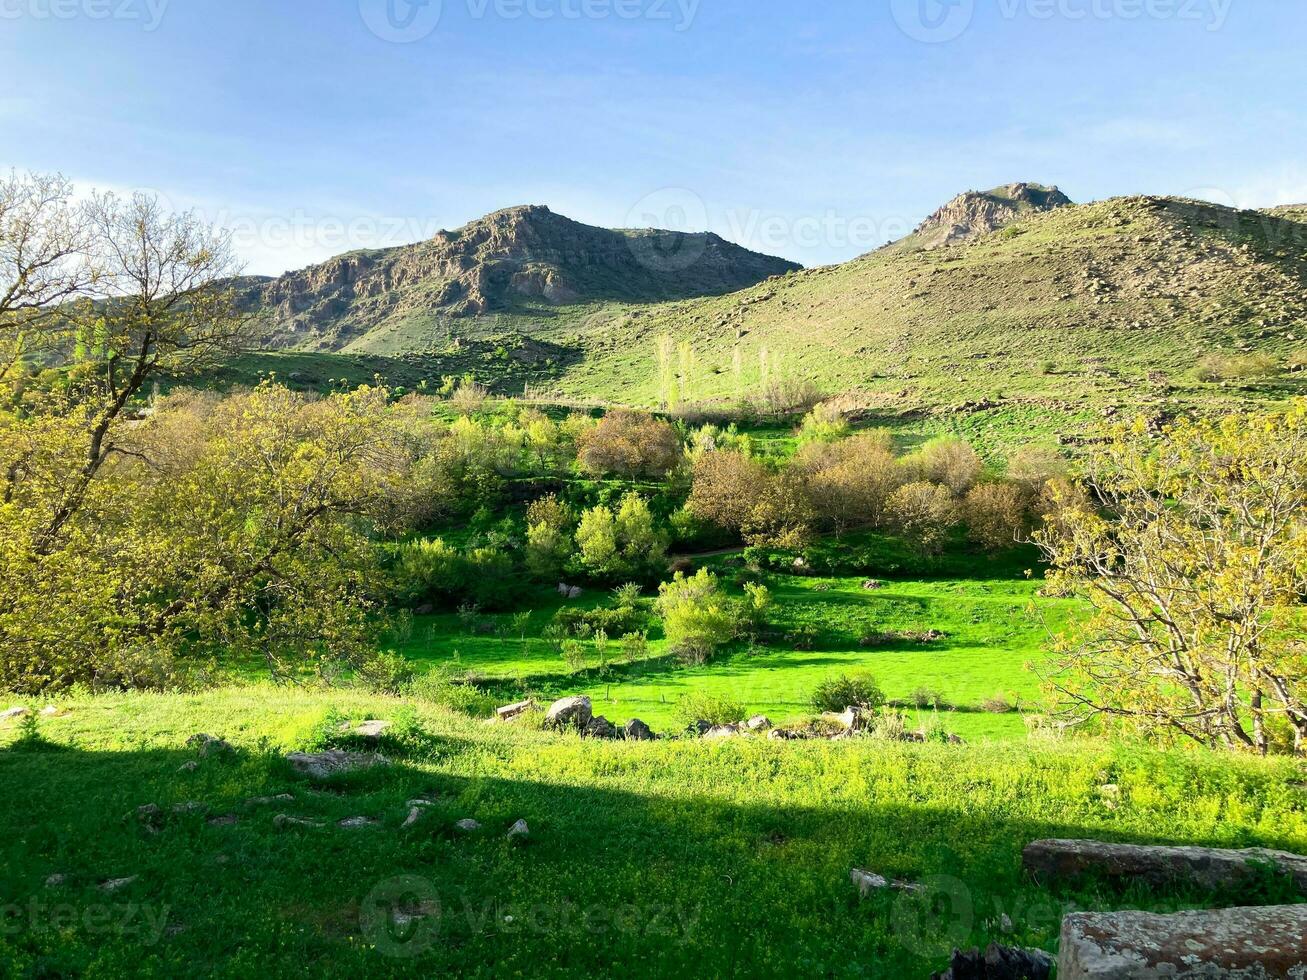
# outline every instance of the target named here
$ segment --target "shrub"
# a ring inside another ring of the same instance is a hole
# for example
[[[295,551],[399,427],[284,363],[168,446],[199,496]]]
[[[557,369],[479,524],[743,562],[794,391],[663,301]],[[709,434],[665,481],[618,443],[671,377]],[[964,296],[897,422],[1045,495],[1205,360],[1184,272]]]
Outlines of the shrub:
[[[952,496],[945,487],[925,482],[914,482],[901,487],[891,496],[888,507],[890,518],[896,528],[918,553],[925,555],[938,553],[947,538],[948,531],[956,522],[956,507]]]
[[[631,606],[623,606],[615,608],[581,609],[574,607],[563,607],[554,616],[554,622],[571,636],[588,637],[599,631],[603,631],[610,635],[620,635],[634,630],[641,626],[643,618],[636,608]]]
[[[926,443],[910,463],[918,469],[920,477],[924,480],[944,485],[956,495],[963,495],[977,482],[983,470],[983,461],[971,446],[962,439],[954,437],[938,437]]]
[[[885,696],[873,676],[868,673],[854,673],[829,677],[823,680],[812,693],[811,702],[815,710],[822,712],[841,712],[850,707],[857,707],[866,710],[877,710],[885,704]]]
[[[472,717],[486,717],[492,715],[501,701],[471,684],[457,680],[444,671],[433,671],[414,679],[408,695]]]
[[[686,507],[694,517],[738,534],[751,514],[755,503],[763,494],[772,477],[766,467],[758,461],[739,452],[729,451],[712,451],[703,454],[694,462],[691,491]]]
[[[687,728],[693,727],[697,722],[704,722],[713,726],[733,724],[745,719],[747,711],[744,705],[723,695],[714,695],[706,692],[696,691],[681,696],[675,707],[675,714],[679,722]]]
[[[359,667],[356,675],[359,682],[370,691],[381,694],[392,695],[400,695],[408,689],[414,678],[414,671],[410,662],[392,650],[378,653],[364,661]]]
[[[919,685],[910,696],[910,701],[918,708],[932,708],[939,709],[947,706],[941,691],[937,689]]]
[[[800,445],[815,443],[833,443],[847,436],[850,431],[849,423],[842,413],[834,406],[828,403],[820,403],[813,408],[803,420],[798,435]]]
[[[568,530],[543,522],[528,525],[526,538],[525,559],[527,570],[536,580],[551,581],[559,576],[575,552],[573,534]]]
[[[1209,381],[1240,380],[1273,377],[1279,373],[1279,365],[1275,358],[1263,354],[1231,355],[1212,354],[1206,356],[1199,361],[1194,370],[1195,377],[1201,381]]]
[[[971,539],[986,550],[997,551],[1015,546],[1026,527],[1026,503],[1023,492],[1015,485],[1004,483],[984,483],[971,488],[963,503],[962,511]]]
[[[680,438],[672,426],[647,414],[627,411],[615,411],[608,414],[582,437],[579,461],[583,469],[596,474],[616,474],[629,478],[640,477],[661,477],[678,464],[681,457]]]
[[[980,706],[982,711],[990,713],[1010,713],[1016,709],[1013,705],[1004,695],[997,695],[983,700]]]
[[[740,615],[735,603],[721,593],[717,577],[706,569],[701,569],[691,578],[679,572],[672,581],[660,585],[657,609],[663,621],[665,634],[673,651],[687,662],[702,663],[737,635],[740,623]]]
[[[1066,477],[1068,472],[1067,460],[1053,447],[1036,445],[1026,445],[1013,452],[1007,460],[1006,475],[1008,480],[1018,485],[1026,496],[1028,506],[1039,497],[1048,481]]]
[[[864,526],[878,527],[884,525],[887,504],[891,494],[903,483],[903,472],[892,452],[886,435],[877,431],[858,435],[830,446],[807,446],[799,459],[808,472],[808,497],[816,514],[840,533],[851,527]]]

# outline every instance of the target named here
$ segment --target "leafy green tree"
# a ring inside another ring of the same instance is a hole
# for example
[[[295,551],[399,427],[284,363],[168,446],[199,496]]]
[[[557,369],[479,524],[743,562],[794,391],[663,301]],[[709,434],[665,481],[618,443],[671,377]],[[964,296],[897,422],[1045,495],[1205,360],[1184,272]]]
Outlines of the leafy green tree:
[[[692,577],[678,572],[673,580],[660,586],[656,608],[663,622],[665,634],[673,651],[689,663],[703,663],[721,647],[735,638],[741,626],[741,612],[737,604],[722,592],[717,577],[702,567]]]
[[[629,493],[624,495],[615,514],[610,508],[601,505],[586,511],[582,517],[576,535],[579,558],[582,564],[591,574],[605,578],[644,578],[660,570],[666,563],[666,537],[656,526],[647,502],[639,494]]]

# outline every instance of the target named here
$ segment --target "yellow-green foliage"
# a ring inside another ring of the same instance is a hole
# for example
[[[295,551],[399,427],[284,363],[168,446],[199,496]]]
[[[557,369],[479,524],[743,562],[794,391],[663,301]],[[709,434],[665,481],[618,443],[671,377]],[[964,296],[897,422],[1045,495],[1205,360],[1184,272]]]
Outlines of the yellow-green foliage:
[[[1053,566],[1049,581],[1054,590],[1085,596],[1094,611],[1060,638],[1061,670],[1050,680],[1077,716],[1121,718],[1157,735],[1187,737],[1209,745],[1269,750],[1307,747],[1307,671],[1302,600],[1307,593],[1307,401],[1298,401],[1288,412],[1231,414],[1215,420],[1182,421],[1168,428],[1161,440],[1148,439],[1143,421],[1124,429],[1090,461],[1089,478],[1107,512],[1092,509],[1080,498],[1063,496],[1061,510],[1040,541]]]

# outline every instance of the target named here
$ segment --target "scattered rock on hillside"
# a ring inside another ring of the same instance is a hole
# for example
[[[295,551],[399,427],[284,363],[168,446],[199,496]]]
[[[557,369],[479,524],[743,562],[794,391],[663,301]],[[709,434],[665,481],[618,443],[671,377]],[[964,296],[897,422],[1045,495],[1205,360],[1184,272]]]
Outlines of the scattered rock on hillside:
[[[469,833],[479,831],[482,825],[474,819],[466,818],[458,821],[455,826],[458,830]]]
[[[204,733],[198,733],[187,739],[186,746],[195,748],[201,758],[209,757],[234,752],[233,746],[224,739]]]
[[[745,722],[745,728],[752,732],[756,732],[772,728],[771,720],[767,716],[759,714],[752,717]]]
[[[589,738],[610,739],[617,738],[617,729],[604,716],[596,716],[587,723],[583,733]]]
[[[337,824],[339,827],[347,829],[358,829],[378,826],[380,821],[364,816],[355,816],[342,819]]]
[[[862,589],[870,591],[882,590],[885,586],[884,583],[874,579],[867,579],[862,584]]]
[[[707,740],[713,740],[736,737],[742,733],[742,729],[740,725],[736,724],[723,725],[713,726],[703,733],[703,738]]]
[[[294,796],[288,792],[276,795],[249,798],[244,801],[246,806],[256,806],[267,805],[276,802],[293,802]]]
[[[573,726],[583,729],[590,721],[592,717],[592,705],[589,696],[574,696],[558,700],[551,705],[546,714],[545,725],[549,727],[562,727]]]
[[[322,828],[325,825],[321,822],[291,816],[284,813],[276,815],[273,820],[273,825],[281,830],[290,827]]]
[[[855,706],[848,706],[842,713],[827,712],[822,715],[822,719],[833,723],[851,732],[860,731],[866,727],[866,717],[863,711]]]
[[[342,773],[363,770],[390,765],[389,759],[375,753],[354,753],[338,750],[329,750],[317,753],[291,753],[285,757],[297,773],[316,780],[324,780]]]
[[[628,721],[623,728],[623,733],[626,739],[630,740],[641,741],[654,740],[655,736],[647,724],[639,719],[633,718]]]
[[[196,771],[199,767],[198,762],[191,760],[181,765],[178,769],[178,773],[187,773]]]
[[[44,884],[46,888],[55,888],[60,887],[66,884],[68,880],[68,875],[60,873],[54,873],[47,877]]]
[[[529,699],[500,707],[496,710],[496,716],[501,720],[506,721],[517,717],[533,709],[537,706],[533,700]]]
[[[1063,918],[1058,965],[1058,980],[1178,980],[1226,977],[1259,980],[1307,977],[1307,905],[1191,911],[1162,915],[1136,911],[1108,913],[1073,913]]]
[[[564,583],[559,583],[557,591],[564,598],[571,600],[579,599],[583,594],[583,589],[577,586],[571,586]]]
[[[238,816],[233,813],[212,816],[206,819],[206,823],[211,826],[229,826],[236,825],[239,820]]]
[[[31,714],[31,710],[23,706],[15,706],[0,713],[0,721],[4,721],[22,718]]]
[[[401,826],[401,829],[406,829],[418,822],[424,812],[424,808],[420,806],[411,806],[408,814],[405,820]]]
[[[850,880],[858,889],[860,895],[864,897],[875,891],[889,889],[910,892],[924,892],[924,886],[916,883],[900,880],[890,880],[879,874],[862,869],[854,868],[850,872]]]
[[[1229,888],[1259,881],[1263,873],[1262,866],[1269,865],[1290,876],[1299,890],[1307,891],[1307,856],[1261,848],[1234,850],[1187,846],[1175,847],[1116,844],[1085,840],[1039,840],[1027,845],[1023,852],[1023,866],[1030,875],[1046,884],[1087,876],[1132,882],[1141,881],[1158,888],[1181,883],[1212,889]]]
[[[374,743],[391,727],[391,722],[383,720],[364,720],[352,729],[352,734]]]
[[[106,880],[99,885],[100,890],[105,892],[114,893],[122,890],[128,887],[139,879],[139,874],[126,877]]]
[[[1053,959],[1042,950],[1004,947],[992,943],[983,953],[979,950],[954,950],[949,967],[946,971],[932,975],[932,980],[1047,980],[1052,975]]]
[[[68,714],[66,710],[54,705],[48,705],[40,711],[41,716],[49,718],[52,717],[62,717]]]
[[[525,842],[529,837],[529,828],[527,822],[523,819],[519,819],[513,825],[507,833],[507,839],[511,842]]]
[[[773,729],[768,732],[767,738],[774,740],[799,740],[807,738],[806,734],[790,729]]]
[[[208,806],[202,802],[194,801],[189,801],[175,804],[171,808],[171,813],[178,815],[188,815],[199,814],[207,812]]]

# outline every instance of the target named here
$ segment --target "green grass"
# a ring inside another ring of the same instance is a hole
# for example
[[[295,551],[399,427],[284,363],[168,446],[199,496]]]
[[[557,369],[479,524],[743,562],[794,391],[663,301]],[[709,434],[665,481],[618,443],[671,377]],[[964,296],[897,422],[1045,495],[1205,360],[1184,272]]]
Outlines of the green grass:
[[[1179,908],[1223,901],[1276,902],[1290,897],[1280,883],[1235,896],[1040,887],[1022,877],[1019,851],[1031,839],[1053,836],[1233,846],[1307,847],[1307,811],[1295,764],[1085,742],[958,747],[863,743],[696,742],[598,743],[465,719],[429,705],[354,693],[255,686],[190,695],[128,695],[70,699],[65,716],[41,721],[38,741],[22,741],[12,723],[0,729],[0,910],[0,976],[382,976],[819,975],[920,978],[944,966],[950,948],[998,941],[1054,949],[1060,913],[1073,908]],[[317,789],[292,776],[279,753],[313,744],[331,708],[350,718],[395,718],[416,707],[409,734],[388,747],[396,765]],[[409,935],[372,928],[370,913],[406,883],[440,912]],[[853,866],[928,884],[923,900],[896,893],[859,900],[847,877]],[[202,815],[167,815],[155,834],[131,816],[138,805],[192,802],[237,822],[214,826]],[[179,771],[195,754],[184,741],[200,730],[228,738],[238,751]],[[401,831],[407,801],[423,794],[436,802],[415,827]],[[277,811],[324,822],[321,828],[276,829]],[[520,817],[531,825],[530,843],[511,847],[503,834]],[[358,814],[380,820],[382,826],[348,831],[335,822]],[[96,889],[99,881],[136,875],[137,881],[110,896]],[[485,825],[480,834],[460,835],[452,825],[467,816]],[[286,792],[294,799],[265,807],[245,800]],[[1098,787],[1118,784],[1121,802],[1114,808]],[[69,876],[62,888],[43,886],[52,873]]]
[[[739,644],[702,666],[688,667],[669,655],[655,619],[650,619],[650,659],[634,663],[623,662],[614,636],[611,665],[601,671],[593,653],[588,669],[573,673],[540,637],[556,609],[565,604],[553,590],[538,589],[522,600],[534,613],[526,639],[475,632],[452,614],[418,617],[398,648],[421,668],[451,667],[488,681],[505,700],[525,694],[546,698],[587,693],[597,712],[618,723],[637,716],[661,732],[674,728],[677,699],[693,691],[728,696],[778,723],[797,720],[810,713],[809,698],[820,681],[831,674],[870,670],[891,699],[908,699],[921,687],[937,692],[946,704],[943,710],[910,711],[913,725],[938,726],[969,739],[1023,737],[1027,728],[1020,714],[984,712],[982,703],[997,696],[1028,708],[1039,693],[1039,679],[1029,667],[1044,660],[1049,628],[1058,626],[1073,609],[1067,601],[1038,598],[1041,579],[1024,576],[1037,557],[1024,549],[991,559],[957,550],[942,558],[933,576],[892,571],[897,564],[912,561],[892,540],[869,535],[848,539],[866,543],[873,560],[858,575],[837,577],[763,576],[776,601],[767,636],[755,645]],[[490,627],[508,630],[508,614],[484,617]],[[579,602],[584,606],[602,605],[608,596],[592,591]],[[871,634],[903,634],[865,647],[860,641]],[[705,561],[729,577],[729,556]],[[861,587],[870,575],[879,577],[885,587],[871,592]],[[934,630],[945,636],[925,644],[912,636]]]

